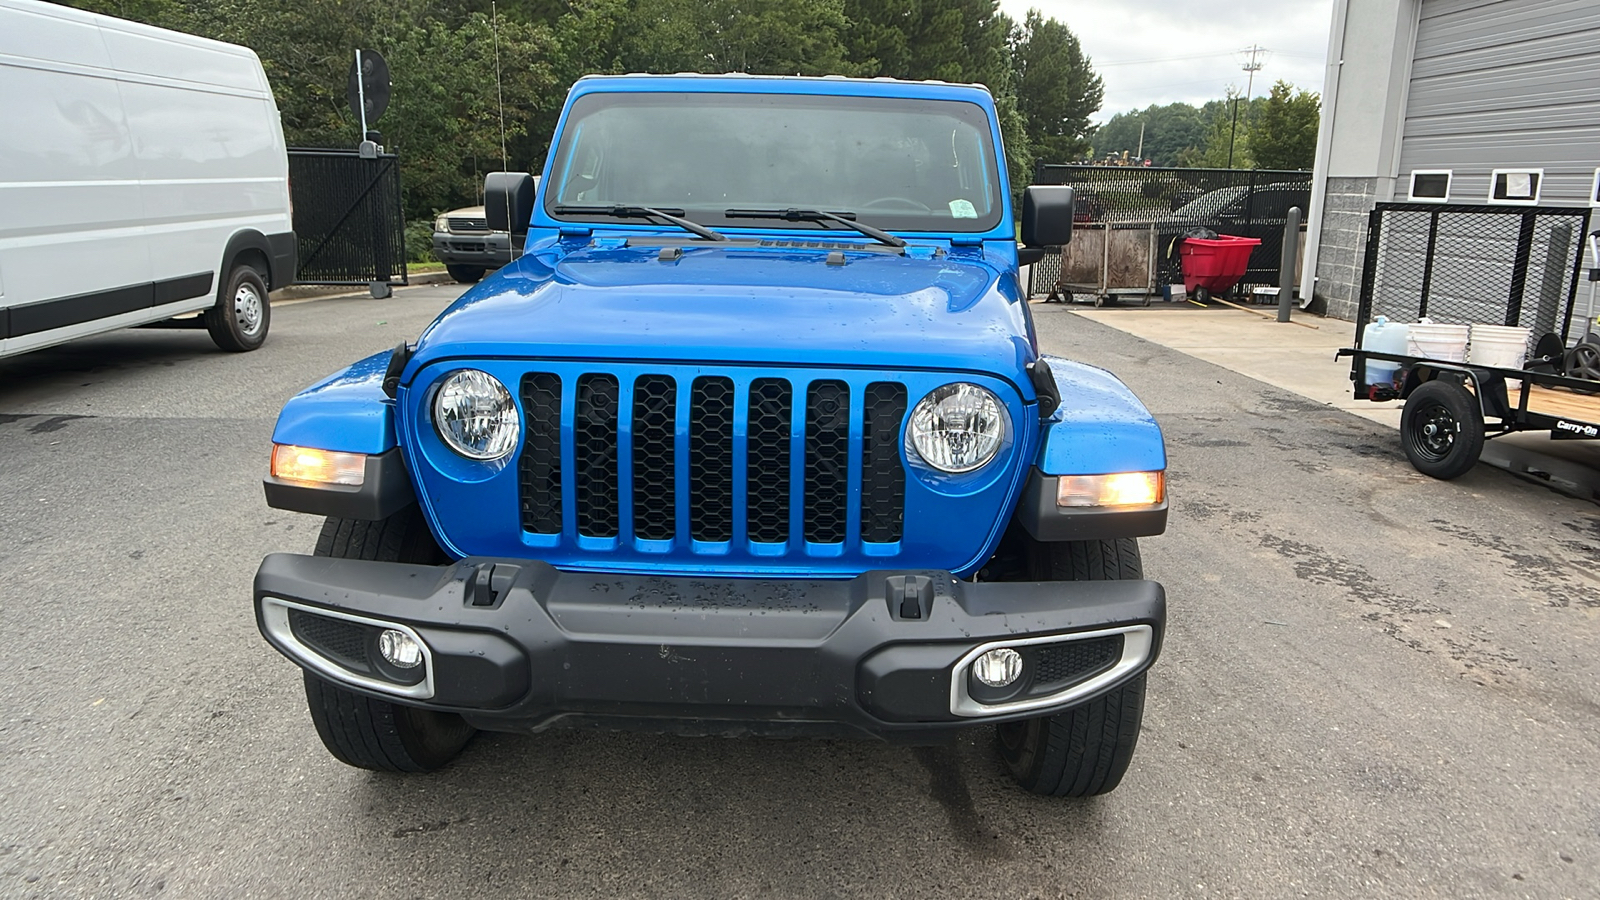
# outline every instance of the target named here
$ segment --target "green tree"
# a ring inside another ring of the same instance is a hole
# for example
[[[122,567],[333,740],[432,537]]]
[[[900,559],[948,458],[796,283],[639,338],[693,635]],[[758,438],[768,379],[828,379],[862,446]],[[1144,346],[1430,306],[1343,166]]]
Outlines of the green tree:
[[[1131,158],[1140,148],[1140,131],[1143,126],[1143,155],[1157,166],[1175,166],[1185,152],[1201,147],[1205,143],[1207,123],[1200,109],[1190,104],[1178,102],[1166,105],[1151,105],[1145,109],[1116,114],[1091,135],[1094,156],[1099,157],[1128,151]]]
[[[850,25],[845,41],[849,59],[865,68],[865,74],[915,80],[935,79],[958,83],[984,83],[997,97],[1006,89],[1010,72],[1009,42],[1015,23],[999,11],[998,0],[845,0],[843,9]]]
[[[1047,20],[1036,10],[1029,10],[1022,26],[1014,31],[1011,49],[1017,103],[1034,153],[1046,162],[1063,162],[1079,158],[1089,149],[1090,119],[1100,108],[1103,97],[1103,81],[1093,70],[1076,37],[1067,26],[1052,18]]]
[[[1256,166],[1269,169],[1309,169],[1313,167],[1320,116],[1320,97],[1314,93],[1295,89],[1293,85],[1281,80],[1274,84],[1268,97],[1264,99],[1251,117],[1248,139]]]
[[[1259,99],[1251,103],[1244,101],[1235,88],[1229,87],[1226,99],[1210,101],[1201,108],[1200,115],[1204,124],[1204,137],[1199,145],[1179,155],[1178,165],[1211,168],[1230,168],[1241,169],[1254,168],[1248,129],[1253,105],[1260,103]]]

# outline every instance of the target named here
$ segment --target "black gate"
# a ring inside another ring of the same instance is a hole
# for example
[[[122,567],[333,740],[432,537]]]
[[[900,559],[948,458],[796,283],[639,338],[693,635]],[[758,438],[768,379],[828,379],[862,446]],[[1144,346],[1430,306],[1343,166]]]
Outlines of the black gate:
[[[1253,251],[1241,285],[1277,285],[1287,211],[1298,206],[1305,222],[1311,191],[1312,172],[1293,170],[1245,170],[1100,166],[1038,163],[1034,184],[1071,185],[1075,190],[1075,223],[1083,228],[1152,233],[1154,284],[1181,283],[1180,260],[1172,241],[1191,230],[1204,229],[1223,234],[1261,239],[1261,245]],[[1053,282],[1036,280],[1036,284],[1048,285]]]
[[[395,153],[363,158],[356,150],[290,148],[288,152],[289,169],[299,263],[300,284],[365,285],[376,282],[408,284],[399,166]]]

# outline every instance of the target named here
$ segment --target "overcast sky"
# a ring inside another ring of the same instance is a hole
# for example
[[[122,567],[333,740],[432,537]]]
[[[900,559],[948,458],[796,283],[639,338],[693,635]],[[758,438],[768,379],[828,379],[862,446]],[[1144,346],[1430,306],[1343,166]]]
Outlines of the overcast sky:
[[[1287,80],[1300,88],[1321,93],[1332,0],[1001,0],[1002,9],[1020,22],[1030,7],[1069,25],[1105,82],[1105,97],[1097,122],[1120,112],[1179,101],[1197,104],[1224,97],[1230,83],[1245,91],[1248,76],[1241,67],[1250,54],[1238,52],[1256,44],[1268,50],[1258,58],[1264,65],[1255,75],[1253,94],[1261,97],[1277,79]]]

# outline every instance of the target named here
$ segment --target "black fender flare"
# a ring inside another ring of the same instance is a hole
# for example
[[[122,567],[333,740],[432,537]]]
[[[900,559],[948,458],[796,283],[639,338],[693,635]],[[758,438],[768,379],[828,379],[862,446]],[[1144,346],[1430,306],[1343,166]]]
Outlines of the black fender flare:
[[[248,251],[258,251],[268,263],[268,271],[263,273],[269,290],[276,290],[294,283],[295,245],[293,232],[279,235],[268,236],[254,229],[244,229],[234,234],[227,243],[222,256],[219,283],[225,283],[229,268],[240,255]]]

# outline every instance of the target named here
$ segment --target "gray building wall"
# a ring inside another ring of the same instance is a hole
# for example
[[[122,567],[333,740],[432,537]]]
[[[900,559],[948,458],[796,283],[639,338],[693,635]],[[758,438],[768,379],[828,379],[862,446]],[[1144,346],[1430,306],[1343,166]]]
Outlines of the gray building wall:
[[[1587,206],[1596,166],[1600,166],[1600,2],[1587,0],[1336,0],[1312,215],[1315,295],[1331,316],[1349,319],[1356,315],[1368,212],[1376,202],[1408,198],[1411,170],[1452,169],[1450,203],[1486,203],[1492,169],[1545,169],[1540,205]]]
[[[1544,168],[1541,205],[1586,205],[1600,155],[1600,4],[1592,0],[1424,0],[1418,26],[1401,142],[1399,199],[1408,197],[1409,173],[1417,169],[1452,169],[1451,202],[1486,203],[1493,168]]]

